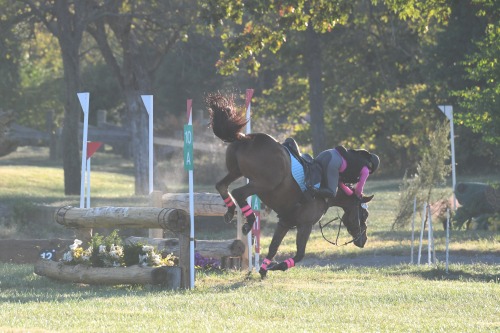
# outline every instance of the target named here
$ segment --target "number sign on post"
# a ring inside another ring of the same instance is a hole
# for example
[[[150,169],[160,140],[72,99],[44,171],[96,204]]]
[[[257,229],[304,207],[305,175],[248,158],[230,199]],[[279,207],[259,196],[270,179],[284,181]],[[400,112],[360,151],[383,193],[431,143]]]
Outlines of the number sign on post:
[[[188,99],[187,102],[187,113],[188,123],[184,127],[184,168],[188,170],[189,178],[189,204],[190,226],[190,252],[189,250],[190,258],[190,266],[189,271],[190,289],[194,288],[195,277],[194,272],[194,250],[195,252],[194,243],[194,195],[193,172],[194,168],[193,153],[193,138],[192,115],[192,100]]]
[[[184,169],[187,170],[193,170],[193,164],[194,166],[193,159],[193,127],[191,124],[188,124],[184,125]]]

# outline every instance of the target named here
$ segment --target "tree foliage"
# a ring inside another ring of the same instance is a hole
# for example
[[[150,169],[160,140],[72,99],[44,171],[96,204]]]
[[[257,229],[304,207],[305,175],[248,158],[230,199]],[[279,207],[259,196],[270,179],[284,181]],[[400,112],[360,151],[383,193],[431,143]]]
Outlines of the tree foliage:
[[[481,6],[476,15],[486,21],[486,25],[484,29],[484,36],[476,41],[476,52],[466,55],[462,63],[465,68],[465,77],[471,84],[461,90],[454,91],[454,95],[459,97],[459,104],[465,111],[457,114],[457,119],[459,123],[470,128],[476,133],[482,133],[485,142],[500,146],[500,84],[499,80],[500,74],[500,9],[495,1],[478,0],[473,3]]]
[[[447,104],[454,106],[457,174],[486,166],[499,167],[498,106],[499,3],[492,0],[453,1],[449,0],[413,1],[378,0],[333,1],[275,0],[143,1],[138,0],[88,1],[26,1],[0,1],[0,83],[3,109],[15,108],[16,122],[33,127],[43,128],[43,110],[53,109],[58,112],[57,121],[66,127],[65,171],[73,170],[72,178],[78,180],[71,186],[73,194],[79,190],[79,163],[76,125],[82,113],[75,95],[77,88],[91,92],[91,123],[95,109],[113,110],[113,120],[135,127],[136,152],[145,148],[146,116],[139,94],[155,94],[155,124],[185,113],[185,99],[193,98],[195,111],[200,108],[204,93],[223,89],[238,93],[254,87],[253,115],[271,120],[270,128],[294,136],[310,153],[340,144],[376,151],[386,163],[376,176],[413,174],[427,147],[427,138],[436,122],[445,119],[436,105]],[[139,153],[133,159],[137,165],[138,193],[145,191],[145,157]],[[69,36],[57,34],[64,23],[70,23],[65,31]],[[56,14],[58,9],[64,14],[60,20]]]

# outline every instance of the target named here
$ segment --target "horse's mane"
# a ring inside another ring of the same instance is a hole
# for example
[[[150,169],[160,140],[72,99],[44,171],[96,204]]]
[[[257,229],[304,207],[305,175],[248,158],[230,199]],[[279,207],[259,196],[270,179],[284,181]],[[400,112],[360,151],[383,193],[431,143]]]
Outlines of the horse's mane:
[[[210,116],[210,124],[215,135],[223,141],[230,142],[243,139],[245,136],[241,131],[244,126],[249,122],[242,114],[238,112],[234,100],[234,95],[224,96],[220,92],[208,94],[205,99],[205,102],[208,108]]]

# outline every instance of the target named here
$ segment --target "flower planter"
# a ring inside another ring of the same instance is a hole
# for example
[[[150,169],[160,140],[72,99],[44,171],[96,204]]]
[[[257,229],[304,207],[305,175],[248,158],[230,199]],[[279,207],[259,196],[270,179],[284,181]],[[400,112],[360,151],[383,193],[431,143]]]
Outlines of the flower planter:
[[[141,267],[136,265],[128,267],[114,267],[110,268],[92,267],[84,265],[67,265],[62,263],[49,260],[40,259],[35,263],[34,272],[38,275],[61,281],[86,284],[109,285],[134,284],[144,284],[159,285],[166,289],[173,290],[186,287],[181,285],[182,277],[182,271],[181,267],[175,266],[147,267]]]

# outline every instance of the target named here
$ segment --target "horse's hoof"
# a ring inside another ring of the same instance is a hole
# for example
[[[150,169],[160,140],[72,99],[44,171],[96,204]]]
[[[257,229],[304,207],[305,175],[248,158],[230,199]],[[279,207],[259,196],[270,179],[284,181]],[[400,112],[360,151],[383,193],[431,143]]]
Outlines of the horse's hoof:
[[[225,223],[230,224],[232,221],[234,217],[234,212],[227,211],[224,215],[224,219]]]
[[[260,268],[259,273],[261,277],[261,279],[265,279],[267,276],[267,270],[262,268]]]
[[[242,231],[244,235],[247,235],[252,229],[252,225],[251,227],[249,223],[244,223],[242,227]]]

